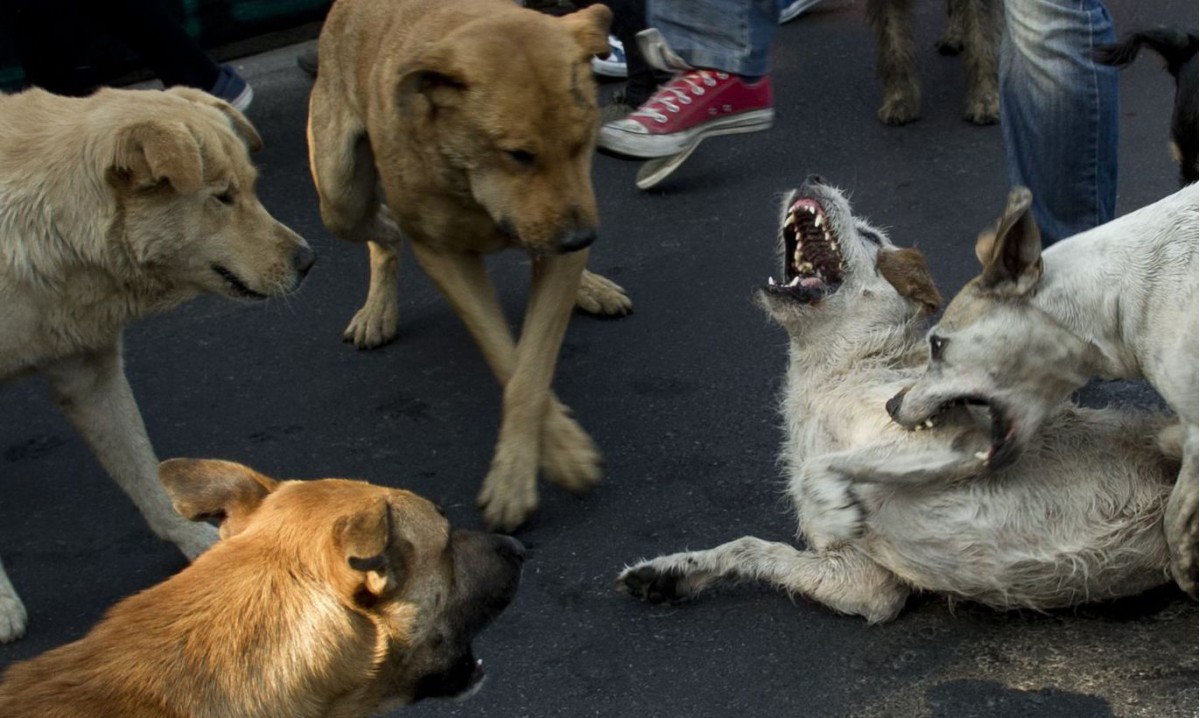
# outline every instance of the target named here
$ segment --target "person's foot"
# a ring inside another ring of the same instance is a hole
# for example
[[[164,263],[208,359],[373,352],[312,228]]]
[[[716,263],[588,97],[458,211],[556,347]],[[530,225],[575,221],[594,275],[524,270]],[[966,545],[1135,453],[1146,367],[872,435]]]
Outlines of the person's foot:
[[[591,61],[592,67],[595,74],[607,77],[623,78],[628,76],[625,50],[622,42],[616,37],[608,34],[609,56],[604,59],[593,57]]]
[[[708,135],[743,133],[768,129],[773,123],[773,98],[770,77],[765,76],[751,83],[738,76],[711,70],[694,70],[679,75],[662,87],[635,111],[622,119],[604,124],[599,131],[598,146],[611,152],[641,158],[658,158],[676,154]]]
[[[216,83],[208,93],[228,102],[241,112],[246,112],[253,99],[253,91],[250,85],[242,78],[228,65],[221,65]]]
[[[296,63],[305,73],[314,78],[317,76],[319,64],[318,59],[318,51],[315,44],[300,53],[296,58]]]
[[[821,2],[823,0],[795,0],[780,10],[779,23],[781,25],[795,19],[805,12]]]

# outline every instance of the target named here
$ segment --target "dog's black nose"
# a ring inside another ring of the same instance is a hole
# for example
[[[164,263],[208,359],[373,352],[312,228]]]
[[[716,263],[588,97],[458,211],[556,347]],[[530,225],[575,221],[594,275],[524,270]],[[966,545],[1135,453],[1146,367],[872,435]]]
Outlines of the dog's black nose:
[[[597,238],[596,229],[589,227],[569,229],[560,236],[558,244],[559,248],[562,253],[568,253],[584,249],[591,245]]]
[[[521,542],[514,538],[504,535],[493,535],[493,542],[497,554],[501,557],[515,564],[519,564],[523,562],[526,556],[526,548]]]
[[[825,185],[826,181],[821,175],[815,174],[810,174],[806,179],[806,183],[816,185]]]
[[[306,245],[300,245],[292,257],[292,264],[295,271],[303,277],[315,263],[316,257],[315,253]]]
[[[904,389],[887,401],[886,406],[886,411],[893,420],[897,420],[896,416],[899,411],[906,393],[908,389]]]

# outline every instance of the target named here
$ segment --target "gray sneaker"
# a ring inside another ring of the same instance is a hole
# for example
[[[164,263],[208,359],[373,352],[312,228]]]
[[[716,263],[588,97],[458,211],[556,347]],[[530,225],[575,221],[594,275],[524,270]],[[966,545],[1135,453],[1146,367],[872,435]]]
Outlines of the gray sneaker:
[[[782,8],[780,14],[778,23],[782,25],[795,19],[805,12],[821,2],[823,0],[795,0]]]

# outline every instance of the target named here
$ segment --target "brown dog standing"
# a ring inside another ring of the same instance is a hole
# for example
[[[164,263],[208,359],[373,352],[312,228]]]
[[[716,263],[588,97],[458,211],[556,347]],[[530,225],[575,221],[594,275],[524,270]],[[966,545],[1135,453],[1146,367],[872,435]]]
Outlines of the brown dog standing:
[[[212,460],[173,459],[162,463],[159,474],[177,510],[187,518],[221,517],[221,541],[175,577],[117,604],[86,637],[10,668],[0,686],[0,714],[8,718],[303,718],[363,716],[386,703],[408,703],[427,697],[460,695],[478,685],[484,674],[471,649],[471,639],[508,605],[517,588],[524,548],[512,538],[453,529],[430,502],[409,492],[350,480],[277,481],[236,463]]]
[[[536,507],[539,466],[548,480],[572,490],[584,490],[600,480],[599,454],[593,442],[549,390],[554,368],[573,303],[598,314],[625,314],[631,306],[620,287],[583,269],[599,221],[589,173],[598,117],[590,61],[594,54],[607,52],[608,9],[599,4],[559,19],[522,8],[508,0],[338,0],[328,16],[319,41],[320,70],[311,96],[308,132],[311,165],[324,223],[334,234],[351,241],[370,243],[371,277],[367,301],[346,329],[346,337],[365,349],[390,341],[396,334],[398,260],[402,239],[410,238],[416,258],[466,324],[504,389],[503,418],[494,457],[478,498],[490,526],[510,530],[520,525]],[[514,342],[481,256],[511,247],[523,249],[532,257],[531,293],[519,341]]]

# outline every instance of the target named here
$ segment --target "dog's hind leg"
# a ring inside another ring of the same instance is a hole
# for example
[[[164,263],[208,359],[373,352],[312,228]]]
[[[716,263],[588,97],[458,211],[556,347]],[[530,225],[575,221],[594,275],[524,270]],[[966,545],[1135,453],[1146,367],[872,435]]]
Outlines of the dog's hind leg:
[[[7,576],[2,563],[0,563],[0,644],[11,642],[23,636],[27,625],[27,613],[25,608]]]
[[[884,86],[884,98],[877,114],[881,121],[889,125],[901,125],[917,120],[920,112],[920,96],[916,48],[912,30],[911,13],[912,0],[867,0],[867,15],[875,36],[876,62],[876,72]]]
[[[1198,527],[1197,519],[1198,487],[1200,480],[1200,464],[1198,460],[1198,448],[1197,427],[1186,427],[1186,435],[1181,446],[1183,457],[1181,469],[1168,501],[1164,516],[1164,528],[1171,553],[1171,572],[1178,585],[1194,599],[1198,597]]]
[[[955,25],[961,28],[961,38],[968,75],[968,87],[964,117],[967,121],[980,125],[994,125],[999,119],[998,66],[998,55],[1001,32],[1000,3],[996,0],[948,0],[949,16],[948,26]]]
[[[792,594],[798,594],[843,613],[862,616],[872,623],[892,620],[903,607],[910,591],[896,577],[853,547],[847,546],[820,552],[802,551],[790,545],[747,536],[708,550],[678,553],[639,562],[624,569],[617,577],[618,588],[638,597],[657,603],[681,601],[695,596],[706,589],[723,582],[755,581],[769,583]]]
[[[190,559],[196,558],[217,540],[217,530],[208,524],[189,521],[176,512],[158,478],[158,462],[148,437],[131,389],[123,372],[119,340],[107,348],[57,362],[44,370],[62,411],[88,443],[103,467],[140,510],[155,534],[174,543]]]
[[[538,428],[518,434],[520,447],[504,443],[503,433],[497,447],[497,455],[479,498],[489,523],[496,527],[515,528],[537,507],[536,471],[539,464],[548,480],[572,490],[585,490],[600,480],[600,454],[593,441],[570,416],[569,410],[550,392],[548,379],[542,392],[542,406]],[[440,253],[414,242],[414,253],[422,267],[438,286],[471,333],[500,384],[505,388],[505,422],[519,418],[519,414],[509,415],[509,407],[519,407],[518,412],[538,411],[536,407],[527,406],[528,391],[513,383],[518,368],[519,354],[481,257],[475,255]],[[570,299],[568,294],[563,307],[562,332],[569,317]],[[555,360],[561,339],[560,333],[549,358]],[[497,473],[503,448],[507,469]],[[535,293],[540,270],[535,263]],[[525,323],[532,326],[531,313]],[[528,343],[524,334],[521,343]]]

